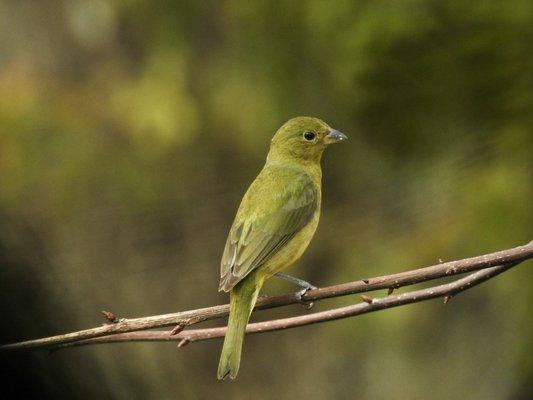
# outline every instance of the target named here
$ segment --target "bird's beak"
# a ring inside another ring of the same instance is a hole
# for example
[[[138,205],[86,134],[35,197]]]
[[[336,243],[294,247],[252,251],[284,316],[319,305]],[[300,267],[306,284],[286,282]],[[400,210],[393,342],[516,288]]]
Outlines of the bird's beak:
[[[346,135],[341,132],[334,129],[331,129],[329,133],[325,136],[324,140],[327,144],[336,143],[349,139]]]

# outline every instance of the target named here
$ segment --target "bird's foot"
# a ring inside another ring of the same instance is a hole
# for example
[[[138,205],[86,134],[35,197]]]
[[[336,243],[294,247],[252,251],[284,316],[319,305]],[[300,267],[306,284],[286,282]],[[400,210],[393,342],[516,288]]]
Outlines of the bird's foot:
[[[281,273],[277,273],[275,276],[295,284],[302,288],[302,290],[298,291],[296,294],[298,297],[301,304],[307,309],[311,309],[315,303],[311,301],[307,301],[303,300],[303,296],[305,295],[307,291],[313,289],[317,289],[317,287],[304,280],[285,274]]]
[[[304,288],[296,293],[300,303],[305,309],[309,310],[313,307],[314,303],[313,301],[307,301],[303,299],[303,297],[307,292],[308,291],[312,289],[316,289],[318,288],[312,285],[308,285],[310,286]]]

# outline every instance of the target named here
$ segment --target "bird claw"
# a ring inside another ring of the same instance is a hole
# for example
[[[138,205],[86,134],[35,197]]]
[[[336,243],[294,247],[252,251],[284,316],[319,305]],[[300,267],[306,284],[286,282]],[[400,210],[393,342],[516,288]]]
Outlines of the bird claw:
[[[302,306],[307,310],[309,310],[313,307],[314,303],[313,301],[307,301],[303,300],[303,297],[307,292],[308,291],[312,289],[316,289],[318,288],[312,285],[309,285],[296,293],[299,301]]]
[[[277,273],[276,276],[280,278],[290,282],[297,285],[303,289],[297,292],[296,292],[299,302],[307,309],[312,309],[314,302],[312,301],[304,301],[303,298],[307,291],[313,289],[317,289],[317,287],[304,280],[288,275],[281,273]]]

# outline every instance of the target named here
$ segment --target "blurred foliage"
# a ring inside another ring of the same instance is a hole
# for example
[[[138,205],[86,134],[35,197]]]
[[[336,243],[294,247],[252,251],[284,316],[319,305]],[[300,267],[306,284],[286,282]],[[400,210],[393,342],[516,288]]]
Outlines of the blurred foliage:
[[[106,308],[123,317],[164,313],[220,303],[227,298],[217,293],[219,262],[225,237],[242,194],[261,167],[272,135],[285,120],[297,115],[316,115],[350,136],[350,141],[327,151],[324,162],[324,208],[318,233],[304,258],[290,271],[320,286],[488,252],[527,243],[533,237],[533,2],[525,0],[464,2],[460,1],[279,1],[7,0],[0,1],[0,290],[3,317],[2,342],[84,328],[100,323],[98,311]],[[178,351],[170,344],[132,344],[67,350],[49,357],[41,353],[2,356],[8,381],[24,375],[25,385],[11,387],[22,398],[203,399],[207,398],[410,399],[530,399],[532,371],[531,266],[522,266],[460,297],[445,306],[432,302],[317,326],[247,338],[239,380],[220,383],[214,377],[221,342],[196,344]],[[260,313],[257,319],[303,312],[299,307]],[[265,292],[295,290],[283,282],[271,282]],[[359,301],[352,297],[317,305],[316,309]]]

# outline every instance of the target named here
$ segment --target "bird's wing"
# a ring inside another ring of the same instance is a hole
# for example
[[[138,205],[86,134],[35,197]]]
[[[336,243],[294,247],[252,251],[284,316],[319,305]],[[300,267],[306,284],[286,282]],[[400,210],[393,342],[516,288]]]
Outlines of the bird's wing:
[[[317,207],[318,197],[317,189],[307,174],[288,171],[263,171],[250,186],[242,201],[228,236],[221,262],[221,277],[219,290],[229,291],[252,270],[263,264],[282,248],[288,241],[310,221]]]

